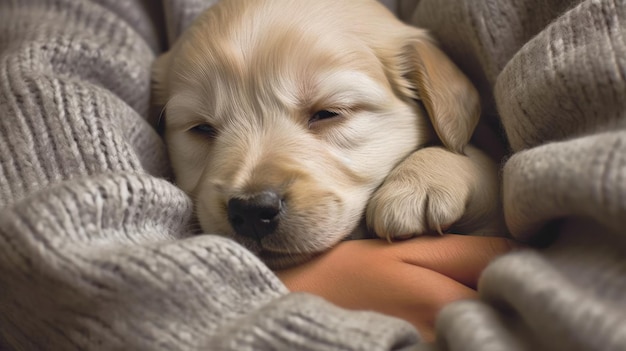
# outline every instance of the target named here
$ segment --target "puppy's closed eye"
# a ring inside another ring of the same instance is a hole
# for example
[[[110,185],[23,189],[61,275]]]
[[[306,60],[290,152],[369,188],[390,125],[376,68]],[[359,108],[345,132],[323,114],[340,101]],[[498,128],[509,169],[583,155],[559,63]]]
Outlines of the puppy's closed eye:
[[[205,124],[199,124],[189,129],[190,132],[199,136],[206,138],[213,139],[217,137],[218,133],[217,129],[211,125],[207,123],[203,123]]]
[[[315,123],[322,121],[329,120],[339,116],[341,115],[337,112],[328,110],[321,110],[316,112],[310,117],[310,118],[308,122],[309,127],[310,127]]]

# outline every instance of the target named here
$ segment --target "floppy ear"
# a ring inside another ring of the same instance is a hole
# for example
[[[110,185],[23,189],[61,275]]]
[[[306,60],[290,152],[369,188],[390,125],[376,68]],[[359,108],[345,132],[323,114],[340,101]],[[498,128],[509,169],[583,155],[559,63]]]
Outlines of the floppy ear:
[[[150,122],[161,135],[164,128],[164,108],[169,98],[169,84],[168,73],[170,66],[171,51],[169,51],[156,58],[151,67],[151,105]]]
[[[416,99],[421,100],[429,116],[434,129],[444,146],[455,153],[462,153],[465,146],[469,141],[479,120],[480,114],[480,103],[479,96],[474,86],[455,64],[422,33],[417,38],[413,36],[402,50],[400,59],[403,78],[408,80],[409,88],[417,93]]]

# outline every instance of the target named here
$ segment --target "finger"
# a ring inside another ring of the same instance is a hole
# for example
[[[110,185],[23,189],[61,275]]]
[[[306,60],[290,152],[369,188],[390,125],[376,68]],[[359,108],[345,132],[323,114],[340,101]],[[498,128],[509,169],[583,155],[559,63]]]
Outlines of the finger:
[[[403,262],[429,269],[456,280],[469,287],[476,288],[477,282],[481,273],[488,264],[496,258],[520,246],[505,238],[458,235],[449,234],[439,237],[422,237],[402,242],[395,243],[390,247],[388,252]]]

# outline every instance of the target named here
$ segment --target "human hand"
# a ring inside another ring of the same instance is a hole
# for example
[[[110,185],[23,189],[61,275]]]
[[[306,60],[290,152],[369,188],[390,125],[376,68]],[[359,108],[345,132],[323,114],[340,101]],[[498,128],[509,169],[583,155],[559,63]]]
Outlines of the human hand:
[[[477,297],[476,288],[479,276],[490,261],[516,247],[514,243],[504,238],[457,235],[445,235],[440,237],[424,236],[410,240],[392,243],[381,240],[356,240],[343,242],[332,250],[302,265],[277,272],[278,276],[291,291],[306,292],[320,296],[341,307],[357,310],[372,310],[407,320],[418,329],[426,341],[434,339],[434,325],[437,314],[448,302]]]

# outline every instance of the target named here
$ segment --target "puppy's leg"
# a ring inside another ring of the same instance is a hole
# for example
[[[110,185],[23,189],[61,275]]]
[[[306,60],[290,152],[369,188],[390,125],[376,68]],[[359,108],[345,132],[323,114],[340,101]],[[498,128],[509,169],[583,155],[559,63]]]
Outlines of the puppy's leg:
[[[374,194],[367,207],[366,218],[369,228],[374,230],[379,237],[390,239],[401,239],[432,232],[441,232],[450,228],[459,233],[473,234],[497,235],[499,230],[503,231],[500,210],[498,169],[490,159],[476,148],[469,146],[465,148],[467,156],[456,154],[439,147],[428,147],[414,152],[391,172],[382,185]]]

